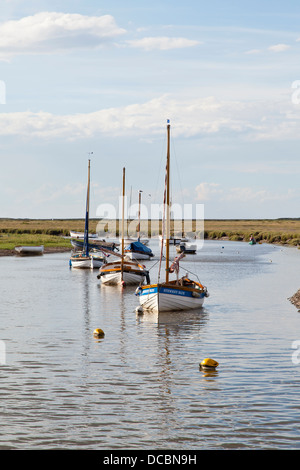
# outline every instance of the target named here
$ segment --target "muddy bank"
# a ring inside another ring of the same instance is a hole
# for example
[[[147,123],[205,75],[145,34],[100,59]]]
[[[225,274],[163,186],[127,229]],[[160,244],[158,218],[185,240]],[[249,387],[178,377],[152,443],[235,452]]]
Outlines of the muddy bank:
[[[293,305],[295,305],[295,306],[300,312],[300,288],[292,297],[287,300],[290,300]]]
[[[44,250],[44,254],[55,253],[70,252],[72,249],[72,247],[45,247]],[[13,256],[18,254],[16,252],[13,248],[12,250],[6,249],[0,249],[0,257],[3,256]]]
[[[72,249],[71,245],[70,247],[45,247],[44,249],[44,253],[48,254],[49,253],[55,253],[66,252],[70,252]]]

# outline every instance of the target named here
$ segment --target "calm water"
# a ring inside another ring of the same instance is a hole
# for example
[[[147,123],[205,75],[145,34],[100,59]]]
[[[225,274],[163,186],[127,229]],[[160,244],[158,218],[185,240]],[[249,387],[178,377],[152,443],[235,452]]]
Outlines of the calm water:
[[[178,450],[207,449],[300,449],[300,364],[292,360],[294,352],[292,342],[300,339],[300,313],[287,299],[300,288],[300,250],[261,245],[218,241],[205,243],[204,248],[186,258],[181,267],[196,273],[211,293],[202,310],[162,315],[137,315],[135,311],[138,301],[133,288],[124,289],[100,285],[96,272],[68,269],[69,254],[54,254],[36,258],[0,257],[1,275],[0,339],[5,358],[0,365],[0,449],[174,449]],[[199,363],[207,356],[220,362],[214,375],[199,370]],[[106,337],[101,340],[93,339],[94,328],[103,328]],[[157,263],[152,260],[146,263],[151,268],[152,282],[156,279]],[[151,240],[151,248],[158,255],[158,240]]]

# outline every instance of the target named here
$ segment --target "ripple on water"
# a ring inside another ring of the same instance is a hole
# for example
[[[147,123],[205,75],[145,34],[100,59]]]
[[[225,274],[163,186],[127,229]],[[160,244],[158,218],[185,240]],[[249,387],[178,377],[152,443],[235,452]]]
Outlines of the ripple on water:
[[[196,272],[212,293],[201,312],[184,312],[174,316],[136,315],[134,289],[116,290],[102,288],[93,271],[76,273],[68,268],[68,254],[26,260],[25,265],[18,259],[18,270],[13,257],[2,261],[5,265],[1,275],[3,309],[0,314],[2,340],[6,346],[6,364],[0,367],[0,420],[4,423],[0,443],[0,449],[153,449],[154,443],[156,449],[299,449],[300,367],[292,362],[292,341],[297,340],[300,319],[297,310],[286,299],[299,288],[296,282],[299,265],[298,252],[293,257],[269,246],[256,246],[254,251],[248,244],[224,243],[224,248],[218,243],[209,243],[194,257],[185,259],[185,269]],[[199,364],[207,356],[220,362],[215,374],[200,372]],[[101,327],[105,332],[105,338],[97,342],[93,337],[93,329]],[[272,252],[272,263],[267,262]]]

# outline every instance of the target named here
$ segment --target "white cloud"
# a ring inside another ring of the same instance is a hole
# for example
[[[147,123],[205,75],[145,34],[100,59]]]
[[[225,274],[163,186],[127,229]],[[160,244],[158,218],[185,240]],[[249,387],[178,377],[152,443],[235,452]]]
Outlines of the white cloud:
[[[114,136],[131,135],[143,138],[163,132],[162,125],[162,119],[171,119],[173,131],[177,136],[190,137],[205,135],[224,134],[242,135],[252,139],[299,139],[300,114],[293,110],[293,104],[286,98],[283,102],[265,101],[248,102],[238,101],[223,101],[212,97],[184,100],[174,99],[167,95],[162,96],[143,103],[99,110],[91,113],[82,113],[66,115],[56,115],[45,112],[30,112],[0,113],[0,135],[14,135],[25,136],[29,138],[65,138],[71,140],[86,138],[101,134]]]
[[[48,184],[44,183],[39,187],[35,188],[30,191],[27,191],[26,194],[22,194],[22,198],[18,201],[19,203],[25,200],[35,201],[39,204],[47,203],[51,201],[56,201],[62,198],[75,198],[80,201],[84,200],[84,196],[86,191],[86,184],[82,183],[78,183],[75,185],[67,184],[63,187],[58,187],[52,184]]]
[[[270,51],[276,53],[278,53],[283,52],[290,49],[291,47],[290,45],[286,44],[274,44],[276,45],[272,45],[267,48],[266,51]],[[252,49],[247,51],[246,50],[245,54],[250,55],[257,55],[263,53],[264,49]]]
[[[62,50],[66,50],[80,47],[97,46],[126,32],[117,26],[114,19],[111,15],[97,16],[86,16],[78,14],[69,14],[54,12],[41,12],[31,16],[24,17],[18,20],[9,21],[0,24],[0,58],[5,59],[17,54],[28,53],[26,54],[47,53],[51,53]]]
[[[289,49],[290,47],[290,45],[284,44],[275,44],[277,45],[273,45],[268,48],[271,51],[276,53],[285,51]]]
[[[196,200],[203,202],[203,201],[207,201],[213,198],[218,195],[222,194],[223,192],[219,184],[215,183],[209,183],[203,182],[198,185],[195,189],[196,193]]]
[[[137,40],[130,40],[125,42],[130,46],[136,48],[141,48],[147,50],[155,50],[153,49],[166,50],[177,49],[191,47],[201,44],[199,41],[193,40],[188,39],[180,37],[147,37]]]

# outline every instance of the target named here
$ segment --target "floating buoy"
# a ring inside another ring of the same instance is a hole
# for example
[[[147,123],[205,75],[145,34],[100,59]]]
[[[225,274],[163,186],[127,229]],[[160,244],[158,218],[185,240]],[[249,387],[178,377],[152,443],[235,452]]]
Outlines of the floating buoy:
[[[94,337],[99,338],[103,338],[105,335],[102,329],[98,328],[96,329],[95,329],[93,333]]]
[[[121,281],[121,286],[124,287],[126,287],[126,284],[124,280]]]
[[[210,358],[205,358],[200,364],[200,369],[203,370],[215,370],[218,365],[219,365],[218,362]]]

